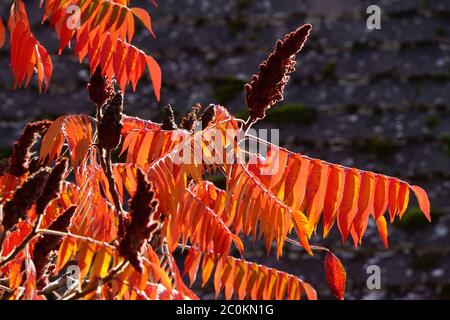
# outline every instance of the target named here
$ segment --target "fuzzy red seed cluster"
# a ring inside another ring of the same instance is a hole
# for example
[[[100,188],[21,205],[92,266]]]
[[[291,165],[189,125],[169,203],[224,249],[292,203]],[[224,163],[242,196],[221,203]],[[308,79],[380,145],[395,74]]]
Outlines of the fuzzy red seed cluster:
[[[128,260],[137,271],[142,272],[142,257],[140,253],[142,248],[146,241],[152,242],[152,238],[155,231],[160,227],[159,220],[157,216],[158,201],[156,200],[152,185],[147,179],[141,168],[137,172],[137,189],[129,204],[129,220],[125,227],[125,235],[119,242],[119,253]]]
[[[51,259],[51,255],[53,251],[58,250],[63,238],[55,235],[46,234],[39,238],[34,247],[33,254],[33,259],[36,270],[37,288],[41,289],[48,284],[48,277],[54,263],[54,259]],[[61,232],[67,232],[72,217],[76,210],[77,206],[71,206],[62,213],[54,222],[49,225],[48,229]]]
[[[29,171],[31,154],[30,151],[35,143],[38,136],[43,134],[48,129],[52,122],[50,121],[44,120],[27,124],[22,134],[14,145],[12,154],[9,159],[8,168],[8,172],[13,175],[19,177],[23,175]]]
[[[100,107],[114,95],[114,88],[112,83],[106,76],[102,75],[101,68],[97,67],[87,87],[90,99],[99,107]]]
[[[267,60],[261,63],[259,69],[259,73],[253,77],[250,83],[245,85],[246,100],[251,120],[254,121],[265,118],[265,111],[271,107],[276,103],[283,100],[283,91],[289,79],[289,75],[295,70],[295,61],[296,55],[302,48],[307,39],[311,29],[311,25],[307,24],[300,27],[296,30],[286,35],[284,39],[277,42],[275,50],[270,55]]]
[[[114,150],[120,144],[121,138],[121,132],[123,125],[122,119],[123,113],[123,96],[121,91],[117,91],[114,95],[102,108],[101,117],[98,126],[98,142],[101,147],[108,151]]]

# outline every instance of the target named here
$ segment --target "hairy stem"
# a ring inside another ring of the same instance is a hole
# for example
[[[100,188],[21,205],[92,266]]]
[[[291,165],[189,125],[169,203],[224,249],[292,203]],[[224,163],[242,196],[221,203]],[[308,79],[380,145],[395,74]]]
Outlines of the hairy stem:
[[[0,258],[0,268],[4,267],[7,264],[13,260],[28,244],[38,233],[38,230],[42,220],[42,215],[39,215],[31,231],[28,235],[10,254],[3,258]]]
[[[109,272],[105,277],[97,279],[87,284],[86,288],[80,291],[72,293],[67,296],[63,297],[62,300],[75,300],[80,299],[96,290],[100,286],[108,283],[114,279],[116,275],[117,275],[124,271],[129,264],[129,261],[124,260],[115,267],[109,271]]]
[[[115,185],[115,181],[112,170],[111,153],[110,151],[101,152],[104,150],[99,150],[100,156],[101,165],[108,181],[109,187],[109,191],[113,199],[114,205],[116,209],[118,221],[118,225],[119,235],[123,235],[124,227],[124,214],[121,202],[120,203],[120,198]]]
[[[330,250],[328,248],[321,246],[310,246],[310,247],[312,250],[323,251],[329,252]],[[303,246],[297,241],[288,237],[286,237],[286,241],[290,243],[303,248]]]
[[[13,290],[8,287],[1,285],[0,284],[0,289],[1,291],[5,291],[9,293],[11,293]]]
[[[45,229],[41,229],[37,231],[39,233],[58,236],[65,237],[65,236],[70,237],[75,239],[92,243],[100,246],[107,247],[111,249],[116,249],[116,247],[108,243],[96,240],[89,237],[82,236],[80,235],[76,235],[69,232],[64,232],[53,230]]]
[[[253,120],[249,117],[245,122],[242,127],[242,130],[244,134],[243,133],[244,138],[246,136],[248,132],[251,127],[256,121]]]

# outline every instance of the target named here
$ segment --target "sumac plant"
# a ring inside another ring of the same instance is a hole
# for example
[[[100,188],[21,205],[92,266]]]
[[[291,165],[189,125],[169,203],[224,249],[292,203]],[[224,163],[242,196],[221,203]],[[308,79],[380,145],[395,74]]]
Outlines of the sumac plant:
[[[147,64],[150,70],[158,98],[161,79],[156,62],[129,43],[133,35],[133,17],[138,17],[151,31],[149,15],[141,9],[128,8],[128,1],[49,1],[43,1],[45,17],[56,30],[63,48],[73,41],[75,53],[82,59],[87,55],[92,72],[87,92],[96,107],[96,116],[64,115],[55,120],[29,123],[13,147],[11,157],[2,162],[0,180],[1,225],[0,234],[0,294],[3,299],[198,299],[190,287],[196,280],[204,285],[213,281],[216,297],[247,299],[317,299],[317,293],[310,284],[297,276],[247,260],[245,244],[251,241],[263,241],[267,252],[281,260],[285,246],[300,246],[308,253],[324,255],[325,277],[334,296],[343,300],[346,286],[346,272],[341,262],[328,248],[310,245],[311,235],[322,233],[325,238],[335,225],[344,240],[351,238],[355,246],[360,246],[370,219],[378,229],[383,243],[387,247],[387,222],[403,216],[409,203],[410,192],[414,193],[425,216],[430,220],[430,205],[425,190],[399,179],[330,163],[287,150],[250,134],[251,126],[265,117],[265,112],[283,98],[284,88],[294,70],[296,57],[307,40],[312,26],[303,25],[277,42],[275,49],[260,66],[259,71],[244,88],[249,115],[246,121],[233,117],[224,106],[212,104],[205,108],[197,104],[177,125],[170,105],[166,107],[162,124],[125,115],[123,93],[129,81],[135,86]],[[17,0],[12,5],[9,26],[11,37],[11,64],[16,85],[26,84],[35,72],[40,84],[48,85],[51,72],[50,57],[31,34],[23,1]],[[81,28],[74,30],[65,29],[66,9],[71,4],[81,5]],[[267,153],[262,155],[244,150],[243,145],[252,140],[267,146]],[[223,175],[225,186],[222,190],[212,182],[216,175]]]

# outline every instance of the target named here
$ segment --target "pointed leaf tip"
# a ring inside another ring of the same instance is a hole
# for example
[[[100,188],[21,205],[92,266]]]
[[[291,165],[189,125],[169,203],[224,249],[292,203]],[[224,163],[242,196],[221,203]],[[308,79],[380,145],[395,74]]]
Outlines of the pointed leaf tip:
[[[377,224],[378,231],[382,240],[383,244],[386,249],[388,248],[388,237],[387,222],[384,216],[380,216],[376,221],[376,226]]]
[[[327,282],[333,294],[337,299],[342,300],[344,299],[344,295],[346,286],[346,279],[347,277],[345,269],[340,260],[330,251],[328,251],[325,257],[324,264]]]
[[[410,187],[413,191],[418,201],[420,209],[424,214],[427,219],[427,220],[431,222],[430,207],[430,202],[427,194],[425,190],[418,186],[414,185]]]

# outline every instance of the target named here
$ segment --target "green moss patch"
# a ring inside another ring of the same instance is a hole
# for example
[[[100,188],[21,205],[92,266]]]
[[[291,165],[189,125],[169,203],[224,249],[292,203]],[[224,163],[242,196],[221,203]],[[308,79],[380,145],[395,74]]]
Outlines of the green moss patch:
[[[396,152],[396,148],[394,143],[391,139],[387,138],[379,137],[371,137],[361,142],[357,143],[358,148],[363,152],[369,154],[378,158],[385,158],[393,156]]]
[[[421,211],[419,207],[410,207],[405,213],[402,219],[400,220],[397,219],[393,224],[394,227],[399,229],[407,233],[413,233],[424,230],[428,228],[439,220],[441,213],[432,210],[430,214],[431,214],[432,222],[430,223],[425,217]]]
[[[317,121],[318,117],[318,113],[315,109],[307,107],[302,104],[289,103],[282,105],[276,105],[267,111],[267,115],[266,120],[273,123],[295,123],[305,125],[309,125]]]
[[[213,91],[216,101],[221,104],[225,105],[229,103],[241,93],[243,92],[245,83],[244,81],[231,77],[226,77],[213,80]]]

